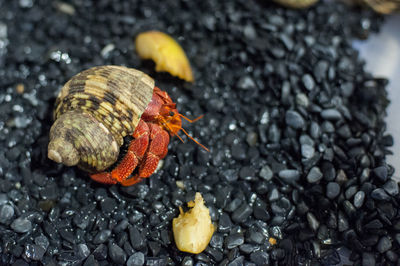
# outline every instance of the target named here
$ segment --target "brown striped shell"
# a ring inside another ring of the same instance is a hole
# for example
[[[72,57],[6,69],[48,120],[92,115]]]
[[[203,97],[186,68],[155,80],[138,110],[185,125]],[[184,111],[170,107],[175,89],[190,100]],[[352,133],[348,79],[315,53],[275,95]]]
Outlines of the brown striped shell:
[[[54,116],[55,121],[50,130],[50,141],[48,147],[48,158],[68,166],[77,165],[88,172],[99,172],[106,169],[116,162],[119,154],[119,149],[123,143],[123,137],[134,132],[142,114],[151,100],[154,87],[154,80],[144,73],[135,69],[118,66],[97,66],[81,72],[70,79],[61,90],[56,100]]]

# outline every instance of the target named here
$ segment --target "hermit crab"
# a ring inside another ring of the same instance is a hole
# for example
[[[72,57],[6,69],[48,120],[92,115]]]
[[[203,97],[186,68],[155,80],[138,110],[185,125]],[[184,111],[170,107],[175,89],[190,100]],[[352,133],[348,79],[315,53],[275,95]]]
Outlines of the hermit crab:
[[[54,123],[50,130],[48,150],[48,157],[55,162],[71,166],[75,165],[88,172],[93,180],[107,184],[114,184],[119,183],[125,186],[130,186],[151,175],[156,169],[160,159],[164,158],[167,154],[170,137],[175,135],[179,137],[177,133],[181,130],[191,139],[205,149],[207,149],[190,136],[182,127],[182,118],[190,122],[198,120],[201,116],[193,120],[187,118],[178,112],[176,106],[167,93],[154,86],[154,80],[144,73],[135,69],[121,66],[109,66],[94,67],[77,74],[68,81],[61,90],[55,104]],[[132,140],[128,143],[124,142],[130,135]],[[126,151],[119,151],[124,144]]]

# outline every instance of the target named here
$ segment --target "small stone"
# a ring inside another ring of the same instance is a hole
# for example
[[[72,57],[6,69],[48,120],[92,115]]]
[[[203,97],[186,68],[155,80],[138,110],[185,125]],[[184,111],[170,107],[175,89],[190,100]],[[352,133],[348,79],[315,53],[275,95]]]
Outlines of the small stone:
[[[240,266],[244,265],[244,256],[239,256],[237,257],[228,263],[227,266]]]
[[[306,107],[310,106],[309,105],[309,100],[307,96],[303,93],[298,93],[296,96],[296,103],[301,106]]]
[[[104,213],[109,213],[113,211],[116,208],[117,204],[116,200],[112,198],[104,198],[100,203],[101,208]]]
[[[320,137],[321,133],[321,129],[318,123],[317,123],[313,121],[312,121],[310,125],[310,134],[312,138],[317,139]]]
[[[306,74],[302,76],[302,81],[305,88],[309,91],[313,90],[315,86],[315,82],[313,78],[310,74]]]
[[[225,239],[225,247],[228,249],[232,249],[244,243],[244,238],[242,234],[238,233],[233,233],[235,234],[228,235]]]
[[[85,244],[79,244],[78,247],[78,255],[83,259],[87,258],[90,254],[90,251],[87,245]]]
[[[362,265],[365,266],[375,266],[376,264],[375,255],[371,253],[364,252],[362,255]]]
[[[8,200],[7,194],[4,193],[0,193],[0,206],[5,204],[9,201]]]
[[[129,227],[129,234],[131,242],[132,247],[137,250],[143,248],[145,244],[145,241],[139,231],[136,226],[131,226],[133,227]]]
[[[246,24],[248,25],[244,26],[243,32],[245,37],[248,39],[252,40],[256,38],[257,36],[256,30],[255,29],[253,25],[250,24]]]
[[[305,125],[305,121],[303,117],[297,112],[292,110],[288,110],[286,113],[285,118],[287,125],[295,129],[300,129],[304,127]]]
[[[252,244],[245,244],[247,243],[243,244],[239,247],[240,251],[246,254],[249,254],[259,249],[260,248],[256,245]]]
[[[278,200],[280,198],[280,194],[277,188],[275,187],[269,192],[268,199],[271,202]]]
[[[227,213],[223,212],[220,216],[220,217],[218,225],[218,231],[222,233],[226,233],[230,231],[233,226],[233,224],[231,220],[229,215]]]
[[[255,172],[254,168],[247,166],[245,166],[241,168],[239,172],[239,177],[244,180],[250,181],[255,179]]]
[[[126,260],[126,254],[124,251],[124,250],[114,243],[109,243],[108,247],[109,251],[109,255],[111,259],[114,263],[121,264],[125,264]]]
[[[257,265],[269,265],[269,254],[263,251],[256,251],[250,254],[250,260],[256,264]]]
[[[319,222],[314,215],[310,212],[308,212],[307,215],[307,220],[311,229],[315,232],[318,230],[320,222],[319,224]]]
[[[99,266],[99,264],[97,260],[95,259],[93,255],[89,255],[87,259],[86,259],[84,264],[82,265],[85,266]]]
[[[339,211],[338,216],[337,224],[338,230],[339,232],[343,232],[349,229],[349,224],[348,220],[343,212]]]
[[[96,247],[92,254],[93,254],[94,258],[99,261],[104,260],[107,258],[108,254],[108,249],[106,245],[102,244],[101,244],[97,247]]]
[[[271,180],[273,176],[273,173],[271,169],[268,165],[266,165],[262,167],[259,174],[260,177],[267,181]]]
[[[31,8],[33,5],[33,0],[19,0],[19,3],[20,7],[25,8]]]
[[[106,228],[106,230],[102,230],[99,232],[97,234],[93,240],[93,244],[98,244],[105,243],[111,235],[111,230],[107,230]]]
[[[21,233],[25,233],[31,230],[32,228],[32,223],[28,219],[19,217],[21,218],[19,218],[16,219],[12,222],[11,227],[15,232]]]
[[[129,258],[126,264],[128,266],[140,266],[144,265],[145,261],[145,257],[143,253],[141,252],[137,252],[133,254],[132,254]]]
[[[354,198],[353,203],[356,208],[360,208],[363,205],[365,197],[365,193],[362,191],[358,191],[354,196]]]
[[[240,143],[235,143],[231,146],[231,150],[232,158],[239,161],[246,159],[246,148],[244,144]]]
[[[238,88],[242,89],[243,90],[255,89],[256,87],[256,85],[253,79],[249,76],[244,76],[240,78],[238,82]]]
[[[316,167],[311,168],[307,176],[307,181],[310,183],[315,183],[322,179],[323,175],[320,169],[319,168],[315,166]]]
[[[242,200],[238,198],[234,198],[226,207],[225,210],[229,212],[233,212],[234,211],[242,204]]]
[[[338,183],[334,182],[329,182],[327,185],[326,190],[326,194],[329,199],[333,199],[339,195],[340,191],[340,185]]]
[[[268,211],[265,203],[260,203],[256,201],[255,205],[253,207],[253,214],[255,218],[263,221],[267,221],[270,219],[270,215]]]
[[[386,182],[383,186],[383,188],[388,194],[392,196],[396,196],[399,192],[399,186],[397,182],[395,180],[391,179],[390,180]]]
[[[314,74],[316,78],[317,81],[320,82],[325,79],[326,79],[327,75],[328,67],[329,69],[329,64],[328,62],[324,60],[319,60],[315,65],[314,70]]]
[[[350,186],[350,187],[346,189],[345,194],[345,198],[347,199],[351,199],[357,191],[357,186]]]
[[[42,235],[38,236],[37,236],[34,241],[35,243],[36,244],[40,246],[45,250],[47,250],[47,247],[48,249],[50,243],[49,242],[48,238],[46,236]]]
[[[288,169],[283,170],[279,171],[279,177],[284,181],[287,183],[293,183],[299,180],[300,174],[298,170]]]
[[[368,230],[374,230],[383,228],[383,226],[382,222],[378,219],[375,219],[371,221],[364,225],[364,228]]]
[[[306,144],[302,145],[301,146],[301,152],[303,157],[307,159],[309,159],[313,157],[315,152],[315,150],[313,146]]]
[[[374,168],[372,171],[373,174],[374,172],[374,176],[378,178],[380,181],[385,182],[386,182],[387,178],[388,178],[388,174],[387,167],[385,166],[381,166]]]
[[[377,246],[377,250],[381,253],[384,253],[392,248],[392,243],[390,239],[386,236],[382,236],[384,237],[381,237]]]
[[[7,204],[0,206],[0,223],[6,224],[7,223],[11,220],[14,215],[14,208],[11,206]]]
[[[342,116],[340,112],[336,109],[326,109],[321,112],[321,117],[327,120],[338,120],[342,119]]]
[[[283,249],[279,248],[275,248],[271,251],[270,255],[271,253],[271,259],[277,261],[278,261],[282,260],[285,256],[285,251]]]
[[[245,222],[248,217],[249,217],[253,210],[252,209],[248,204],[244,203],[237,209],[236,209],[232,215],[232,220],[237,223],[240,223]]]
[[[385,192],[385,190],[381,188],[375,188],[371,193],[371,197],[374,199],[381,201],[388,201],[392,198]]]
[[[33,244],[28,244],[25,246],[25,250],[24,254],[26,257],[27,258],[33,260],[38,261],[42,259],[46,251],[46,250],[41,247],[41,246]]]

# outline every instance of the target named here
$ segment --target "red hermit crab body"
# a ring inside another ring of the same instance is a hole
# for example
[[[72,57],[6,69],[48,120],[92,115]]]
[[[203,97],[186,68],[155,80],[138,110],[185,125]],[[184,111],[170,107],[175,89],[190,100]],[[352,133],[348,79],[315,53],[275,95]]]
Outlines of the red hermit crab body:
[[[129,147],[125,156],[115,169],[109,172],[104,172],[90,175],[91,178],[101,183],[114,184],[118,182],[125,186],[129,186],[134,184],[151,175],[156,170],[159,160],[164,158],[168,151],[168,147],[170,136],[176,135],[182,128],[181,114],[176,110],[176,105],[165,91],[161,91],[158,87],[155,87],[152,99],[142,115],[138,125],[133,134],[133,140],[130,142]],[[136,173],[132,175],[135,170]]]
[[[110,184],[120,183],[125,186],[130,186],[151,175],[156,169],[160,160],[167,155],[170,136],[176,135],[181,130],[190,138],[202,147],[207,149],[191,137],[182,127],[182,117],[191,123],[202,117],[191,120],[179,113],[176,106],[167,93],[154,86],[154,81],[144,73],[133,69],[115,66],[93,67],[74,76],[63,88],[56,102],[55,121],[50,131],[50,140],[48,150],[48,157],[55,161],[69,166],[76,165],[89,172],[92,179],[101,183]],[[127,146],[127,150],[124,156],[118,161],[120,148],[125,136],[132,136],[132,140]]]

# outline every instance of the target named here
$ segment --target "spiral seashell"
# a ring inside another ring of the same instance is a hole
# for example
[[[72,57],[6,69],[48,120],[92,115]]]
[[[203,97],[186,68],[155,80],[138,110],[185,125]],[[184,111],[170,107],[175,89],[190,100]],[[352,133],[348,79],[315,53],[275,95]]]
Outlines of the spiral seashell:
[[[90,68],[72,77],[63,87],[56,100],[54,116],[55,121],[50,130],[50,141],[48,147],[48,157],[56,162],[71,166],[75,165],[89,172],[98,172],[106,169],[116,162],[125,136],[133,133],[144,111],[152,98],[154,86],[154,80],[144,73],[135,69],[119,66],[113,66],[109,65]]]

